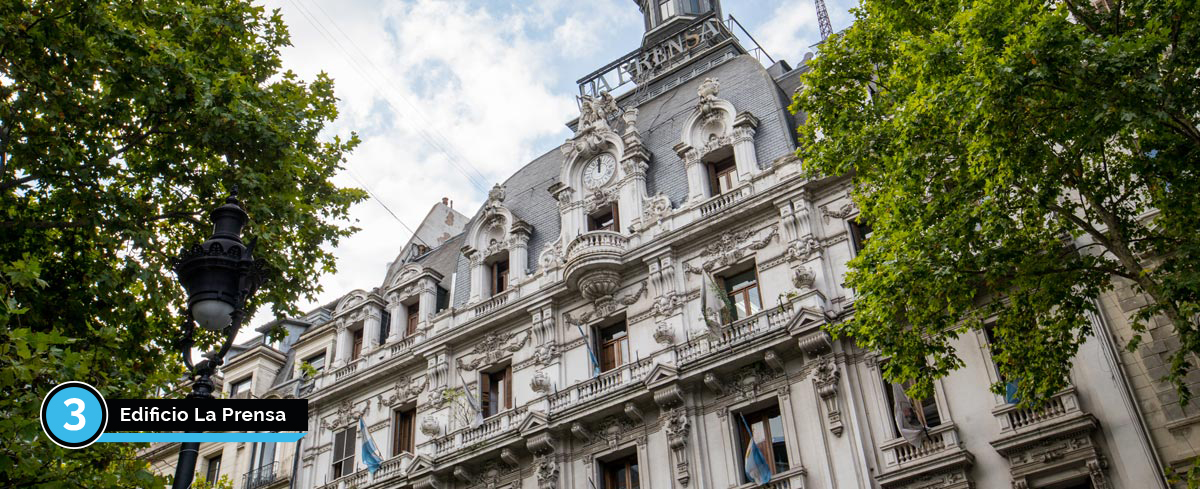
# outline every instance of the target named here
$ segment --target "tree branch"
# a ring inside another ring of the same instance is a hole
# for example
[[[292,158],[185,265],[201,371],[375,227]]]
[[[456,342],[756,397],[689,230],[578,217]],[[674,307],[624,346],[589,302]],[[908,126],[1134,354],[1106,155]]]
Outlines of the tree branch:
[[[6,191],[11,188],[15,187],[34,180],[38,180],[40,177],[36,175],[28,175],[28,176],[8,181],[9,182],[0,183],[0,192]]]

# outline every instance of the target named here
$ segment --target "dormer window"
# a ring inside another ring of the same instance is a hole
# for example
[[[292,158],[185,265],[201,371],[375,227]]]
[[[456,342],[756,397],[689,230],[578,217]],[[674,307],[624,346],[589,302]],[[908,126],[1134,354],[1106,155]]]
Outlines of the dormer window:
[[[406,337],[416,334],[420,317],[419,304],[414,304],[407,307],[407,312],[405,334]]]
[[[507,288],[509,276],[509,263],[507,259],[495,261],[491,265],[491,288],[493,296],[504,292]]]
[[[618,217],[618,207],[616,202],[604,207],[592,214],[588,218],[588,231],[608,231],[619,232]]]
[[[736,171],[737,170],[734,157],[731,153],[728,157],[707,164],[709,174],[710,186],[713,196],[727,193],[735,187],[738,181]]]
[[[676,0],[658,0],[659,2],[660,23],[666,22],[668,20],[678,14]]]

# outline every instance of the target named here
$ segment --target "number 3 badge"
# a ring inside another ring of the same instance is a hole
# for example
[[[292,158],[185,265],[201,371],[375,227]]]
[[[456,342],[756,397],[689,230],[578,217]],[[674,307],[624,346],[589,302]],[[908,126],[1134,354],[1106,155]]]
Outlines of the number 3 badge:
[[[108,415],[106,403],[98,390],[85,382],[71,381],[57,385],[45,396],[41,408],[41,426],[50,439],[59,446],[71,449],[83,448],[93,443],[103,432],[107,422]]]

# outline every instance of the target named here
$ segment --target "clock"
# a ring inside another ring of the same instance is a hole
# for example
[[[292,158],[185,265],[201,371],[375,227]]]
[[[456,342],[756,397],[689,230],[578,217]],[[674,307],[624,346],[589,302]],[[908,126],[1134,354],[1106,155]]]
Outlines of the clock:
[[[596,189],[610,181],[615,172],[616,164],[616,158],[611,154],[605,153],[597,156],[592,159],[585,165],[583,179],[586,188],[591,189]]]

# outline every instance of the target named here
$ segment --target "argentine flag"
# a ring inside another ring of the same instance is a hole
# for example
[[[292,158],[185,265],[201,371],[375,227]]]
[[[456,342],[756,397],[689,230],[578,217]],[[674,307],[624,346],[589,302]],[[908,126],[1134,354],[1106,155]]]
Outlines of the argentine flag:
[[[771,469],[766,460],[765,456],[759,448],[758,440],[758,436],[751,428],[746,421],[744,417],[738,414],[749,435],[748,445],[744,457],[744,467],[745,475],[754,483],[760,487],[769,483],[771,479]]]
[[[363,436],[362,449],[362,457],[363,461],[367,466],[368,471],[372,475],[378,470],[383,460],[381,455],[376,445],[371,438],[362,418],[360,416],[360,430]]]

